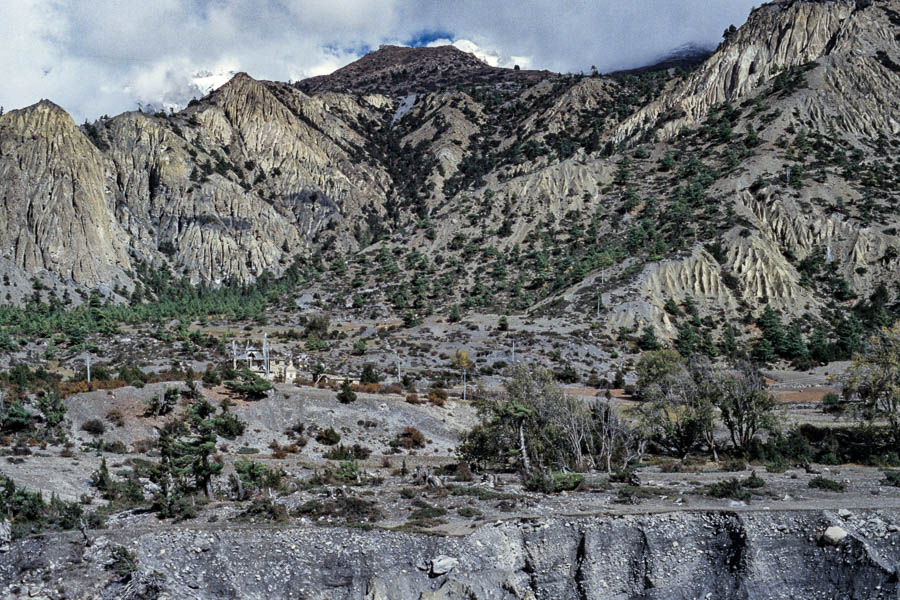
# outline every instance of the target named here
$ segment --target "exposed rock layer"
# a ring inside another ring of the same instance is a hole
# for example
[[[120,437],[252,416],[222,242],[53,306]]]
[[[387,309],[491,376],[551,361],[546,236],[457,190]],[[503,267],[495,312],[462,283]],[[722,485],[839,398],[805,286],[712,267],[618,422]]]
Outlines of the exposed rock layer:
[[[453,538],[388,532],[314,528],[258,529],[199,528],[143,532],[98,532],[92,547],[82,549],[77,540],[60,535],[16,541],[9,552],[0,556],[0,579],[8,592],[15,585],[55,598],[62,587],[69,597],[116,597],[124,588],[105,568],[113,544],[122,544],[135,553],[138,570],[132,577],[131,589],[156,582],[165,598],[258,598],[291,597],[321,600],[454,599],[632,599],[715,598],[720,599],[855,598],[860,600],[897,597],[897,514],[885,511],[856,514],[842,519],[828,512],[698,513],[512,521],[485,526],[467,537]],[[67,578],[58,585],[44,584],[65,572]]]

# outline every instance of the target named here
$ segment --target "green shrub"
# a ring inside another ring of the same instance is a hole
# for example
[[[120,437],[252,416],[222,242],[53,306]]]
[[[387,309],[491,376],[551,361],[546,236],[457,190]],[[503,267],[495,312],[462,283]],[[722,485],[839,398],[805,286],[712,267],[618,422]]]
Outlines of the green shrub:
[[[341,435],[335,431],[333,427],[329,427],[328,429],[319,430],[317,433],[315,438],[317,442],[323,445],[327,445],[332,446],[339,443],[341,439]]]
[[[809,424],[804,424],[793,428],[784,433],[776,433],[770,436],[766,443],[760,443],[751,448],[751,458],[767,461],[783,460],[789,463],[811,462],[823,464],[843,464],[850,463],[877,466],[900,466],[900,458],[897,451],[897,445],[889,428],[884,426],[822,427]]]
[[[178,489],[173,489],[168,495],[160,493],[155,496],[154,501],[151,507],[160,519],[173,519],[176,521],[182,521],[195,518],[198,513],[196,498]]]
[[[105,417],[107,421],[116,426],[117,427],[122,427],[124,424],[124,415],[119,409],[113,409],[108,411]]]
[[[765,481],[761,477],[757,476],[756,472],[752,471],[750,476],[741,483],[747,488],[754,489],[761,488],[765,486]]]
[[[236,415],[228,411],[227,407],[223,404],[220,413],[213,417],[213,426],[217,434],[227,439],[234,439],[244,434],[246,426]]]
[[[410,520],[435,519],[446,515],[447,511],[442,508],[425,505],[425,506],[419,508],[411,513],[408,518]]]
[[[728,472],[738,472],[743,471],[747,469],[747,464],[743,460],[737,459],[726,461],[722,466],[722,470]]]
[[[292,511],[293,516],[305,517],[329,524],[337,525],[341,524],[353,526],[360,526],[373,523],[381,519],[383,514],[375,502],[349,496],[344,496],[339,498],[324,500],[311,500],[299,506]]]
[[[167,388],[161,398],[158,394],[145,401],[145,416],[152,417],[162,416],[170,413],[174,408],[180,396],[180,392],[175,388]]]
[[[16,486],[12,479],[0,475],[0,511],[11,524],[11,532],[14,539],[46,530],[68,530],[77,528],[84,515],[82,507],[76,502],[67,502],[52,494],[49,502],[45,501],[40,492],[32,492],[24,488]]]
[[[900,471],[894,470],[890,470],[888,471],[884,471],[885,478],[881,480],[880,484],[888,486],[900,487]]]
[[[412,427],[406,427],[392,440],[391,440],[389,445],[394,448],[399,448],[401,447],[408,450],[416,448],[423,448],[425,445],[425,439],[424,434],[416,428]]]
[[[332,474],[339,482],[350,483],[356,483],[361,480],[363,474],[355,460],[348,460],[340,462],[339,469]]]
[[[463,517],[468,518],[473,518],[478,517],[484,514],[480,511],[471,507],[466,506],[461,508],[457,509],[457,514]]]
[[[732,478],[711,484],[706,487],[705,493],[710,496],[717,498],[730,498],[747,502],[752,498],[752,489],[758,489],[765,486],[765,481],[756,475],[754,470],[749,477],[743,480],[736,478]]]
[[[323,454],[324,458],[332,460],[364,460],[370,456],[371,450],[358,444],[354,444],[351,448],[346,447],[340,444]]]
[[[323,458],[334,460],[350,460],[354,459],[352,449],[346,447],[341,444],[333,447],[329,450],[323,453]]]
[[[124,454],[128,452],[126,445],[122,441],[118,440],[103,442],[101,445],[100,450],[104,452],[116,454]]]
[[[524,484],[525,490],[544,493],[555,493],[574,490],[580,487],[584,481],[584,476],[577,473],[559,472],[546,475],[536,475],[525,480]]]
[[[342,387],[340,391],[337,395],[337,399],[340,403],[344,404],[348,404],[356,401],[357,396],[351,388],[349,380],[345,379],[343,382]]]
[[[778,457],[771,461],[766,463],[766,471],[770,473],[784,473],[788,468],[788,464],[786,460],[782,457]]]
[[[367,384],[376,384],[380,382],[380,378],[376,371],[374,364],[370,363],[366,363],[363,368],[360,378],[360,383],[364,385]]]
[[[632,471],[626,470],[624,471],[615,471],[609,475],[609,483],[629,483],[632,479],[634,475]]]
[[[234,465],[237,474],[244,486],[245,490],[251,491],[260,490],[271,490],[278,491],[282,490],[284,486],[283,481],[284,473],[279,469],[270,468],[260,463],[248,460],[243,458],[236,461]]]
[[[809,488],[822,489],[830,491],[841,492],[845,491],[845,484],[821,476],[817,476],[810,480],[808,484]]]
[[[222,380],[218,373],[211,368],[207,368],[202,377],[202,381],[204,385],[208,387],[212,387],[220,385]]]
[[[125,582],[130,581],[133,576],[138,570],[136,555],[121,545],[115,545],[110,548],[111,561],[105,567],[121,578],[120,581]]]
[[[27,431],[31,429],[33,419],[34,415],[23,406],[20,400],[14,400],[6,409],[0,417],[0,422],[2,422],[2,430],[7,433]]]
[[[839,395],[833,392],[829,392],[823,397],[822,402],[823,412],[830,413],[840,413],[844,411],[844,406]]]
[[[736,478],[732,478],[711,484],[706,488],[706,494],[716,498],[729,498],[744,501],[749,501],[752,495],[742,484],[740,480]]]
[[[237,521],[266,522],[286,522],[290,519],[286,508],[283,504],[277,503],[268,498],[262,498],[260,499],[254,499],[248,507],[233,519]]]
[[[101,435],[105,432],[106,428],[104,424],[101,420],[97,419],[90,419],[82,424],[81,429],[88,433],[92,435]]]

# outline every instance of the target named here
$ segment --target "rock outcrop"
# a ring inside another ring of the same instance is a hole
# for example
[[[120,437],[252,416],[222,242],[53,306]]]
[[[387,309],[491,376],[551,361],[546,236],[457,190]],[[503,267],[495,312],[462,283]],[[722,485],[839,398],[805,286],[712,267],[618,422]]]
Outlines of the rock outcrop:
[[[34,105],[0,115],[0,253],[28,274],[48,271],[91,287],[114,284],[126,280],[125,271],[130,268],[127,237],[112,212],[116,202],[110,162],[81,132],[68,114],[52,102],[42,101]]]
[[[711,598],[721,599],[856,598],[861,600],[894,598],[898,591],[895,569],[898,553],[894,513],[883,511],[845,520],[827,512],[697,513],[535,519],[488,524],[466,537],[440,537],[393,532],[314,528],[236,529],[199,527],[136,533],[124,531],[92,532],[93,544],[84,549],[76,536],[50,535],[17,541],[0,559],[0,582],[6,595],[18,591],[41,597],[119,597],[127,590],[160,598],[255,598],[296,597],[314,600],[462,599],[557,600]],[[112,547],[120,545],[134,553],[136,570],[124,578],[109,569]]]
[[[819,58],[833,47],[835,38],[857,8],[853,0],[830,0],[826,2],[780,0],[762,6],[752,12],[746,24],[724,41],[713,55],[682,84],[638,112],[622,124],[617,133],[618,141],[631,137],[661,118],[665,122],[661,130],[662,136],[671,137],[683,127],[697,124],[713,106],[728,101],[736,103],[750,95],[784,69],[804,65]]]

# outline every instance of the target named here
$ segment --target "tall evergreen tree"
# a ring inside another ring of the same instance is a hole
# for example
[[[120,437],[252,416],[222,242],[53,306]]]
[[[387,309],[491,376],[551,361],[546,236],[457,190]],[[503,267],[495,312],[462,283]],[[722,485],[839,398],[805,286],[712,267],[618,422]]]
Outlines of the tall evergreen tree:
[[[640,338],[638,341],[638,345],[641,350],[655,350],[659,349],[660,345],[653,325],[647,325],[644,329]]]
[[[782,354],[784,349],[784,332],[780,316],[771,306],[767,305],[762,314],[756,322],[762,331],[763,337],[771,346],[775,353]]]
[[[822,363],[832,361],[832,351],[829,338],[824,328],[820,327],[815,328],[810,337],[808,345],[809,349],[809,354],[812,359]]]
[[[675,342],[676,347],[679,353],[684,357],[689,357],[695,352],[698,342],[696,330],[689,322],[683,322],[678,328],[678,335]]]
[[[782,350],[782,355],[786,358],[792,360],[802,360],[809,357],[809,350],[805,341],[799,324],[793,323],[785,335]]]
[[[764,362],[769,362],[774,361],[777,357],[776,351],[774,346],[769,339],[764,337],[759,340],[756,344],[753,351],[753,357],[757,360]]]
[[[724,330],[721,345],[722,352],[729,357],[734,357],[737,353],[738,348],[737,343],[736,331],[732,325],[728,325]]]

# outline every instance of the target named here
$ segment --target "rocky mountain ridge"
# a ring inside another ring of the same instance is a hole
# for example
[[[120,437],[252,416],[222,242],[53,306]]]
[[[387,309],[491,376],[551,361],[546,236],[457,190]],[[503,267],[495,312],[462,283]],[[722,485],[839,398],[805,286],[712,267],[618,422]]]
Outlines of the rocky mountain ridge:
[[[350,93],[360,95],[377,93],[392,96],[441,92],[474,87],[485,81],[500,82],[519,87],[536,83],[547,78],[557,78],[561,75],[546,71],[510,69],[491,66],[475,56],[451,45],[413,48],[400,46],[384,45],[360,59],[328,75],[312,77],[297,82],[296,87],[308,94],[327,92]]]
[[[873,98],[867,96],[863,102],[871,109],[886,108],[885,128],[871,110],[850,113],[842,124],[853,132],[876,136],[880,133],[897,134],[896,103],[882,93],[884,87],[890,88],[892,75],[861,59],[878,58],[876,46],[897,44],[892,32],[896,26],[893,9],[852,0],[834,0],[826,2],[773,2],[754,10],[745,26],[727,37],[711,59],[699,68],[681,88],[642,109],[624,123],[616,135],[621,140],[644,130],[647,124],[661,117],[681,115],[665,123],[660,132],[663,137],[672,137],[681,127],[697,125],[713,106],[728,101],[736,103],[745,99],[760,87],[786,69],[799,68],[821,59],[829,65],[827,83],[836,87],[843,100],[853,103],[856,99],[839,92],[849,89],[866,89],[888,103],[872,102]],[[817,107],[805,106],[806,110],[821,118],[842,104],[833,97],[820,99]],[[870,85],[857,87],[862,78],[868,80]],[[858,79],[852,83],[840,81],[845,77]]]

